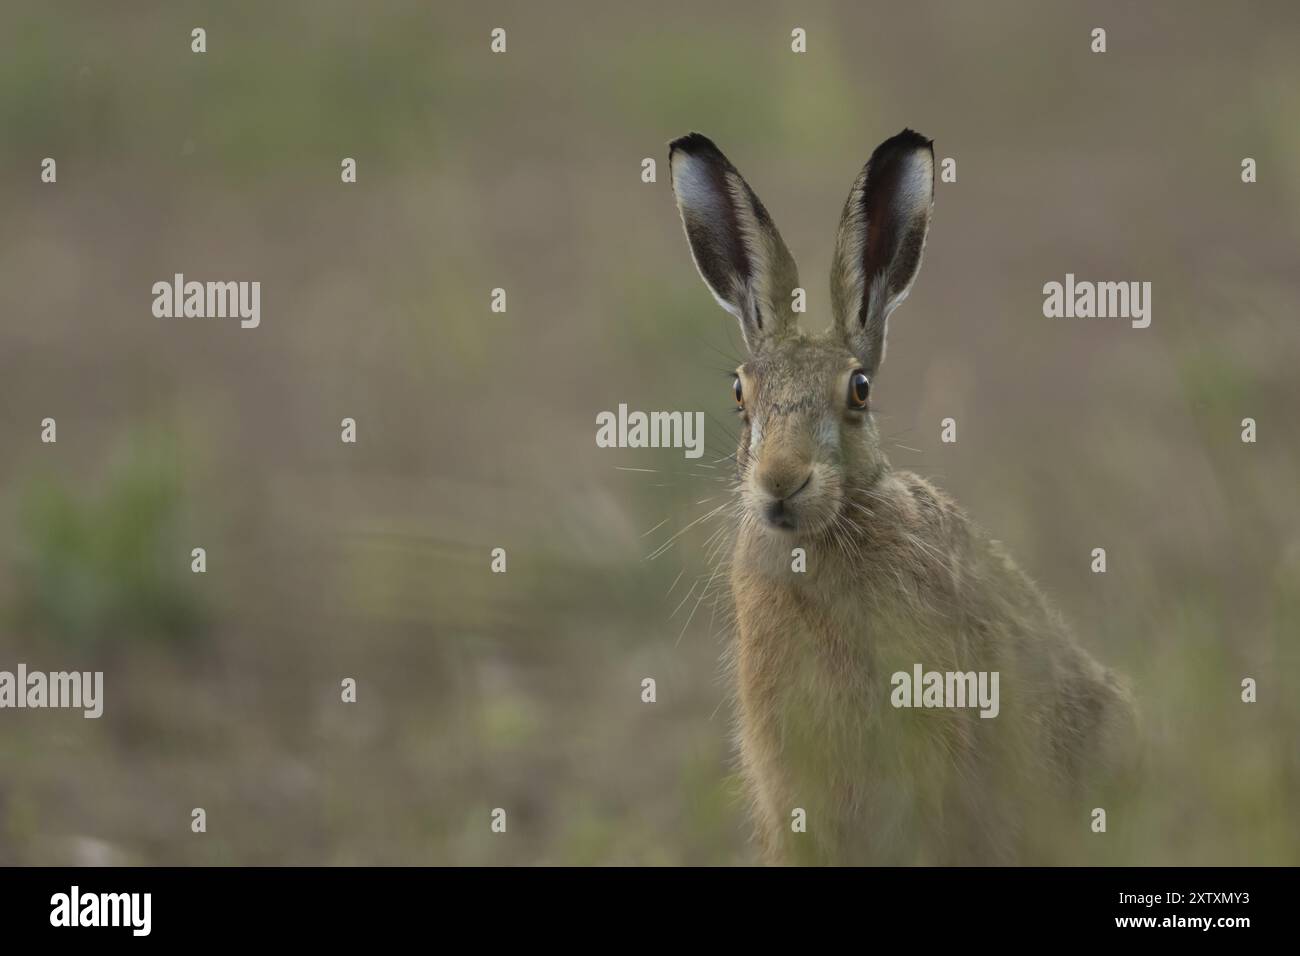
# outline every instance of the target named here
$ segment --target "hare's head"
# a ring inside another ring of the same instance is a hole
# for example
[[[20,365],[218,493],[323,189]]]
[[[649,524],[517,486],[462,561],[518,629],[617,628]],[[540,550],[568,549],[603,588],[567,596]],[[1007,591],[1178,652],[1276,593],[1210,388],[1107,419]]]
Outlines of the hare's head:
[[[842,212],[831,275],[832,326],[824,333],[811,337],[798,328],[793,305],[799,283],[795,263],[764,206],[730,162],[707,137],[692,133],[670,144],[670,162],[674,192],[696,266],[718,302],[738,319],[750,357],[737,371],[733,390],[744,422],[737,458],[742,498],[750,515],[765,527],[808,534],[829,527],[844,509],[849,489],[870,487],[887,467],[870,410],[870,390],[884,355],[888,317],[907,295],[920,266],[933,202],[933,143],[908,129],[879,145],[855,181]]]

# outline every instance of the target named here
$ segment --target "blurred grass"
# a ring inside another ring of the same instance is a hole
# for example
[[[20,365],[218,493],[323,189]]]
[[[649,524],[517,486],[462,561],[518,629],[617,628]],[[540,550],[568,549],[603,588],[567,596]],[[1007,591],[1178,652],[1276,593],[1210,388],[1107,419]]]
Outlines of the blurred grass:
[[[164,446],[143,438],[128,441],[95,497],[89,497],[56,475],[30,478],[22,497],[15,565],[17,588],[14,628],[33,631],[79,649],[92,649],[109,641],[140,640],[186,641],[197,636],[207,615],[190,570],[189,549],[180,532],[178,509],[181,491],[177,474],[165,463],[175,455]]]
[[[0,863],[750,863],[719,658],[722,622],[706,602],[686,626],[708,572],[706,522],[653,562],[645,557],[718,501],[733,446],[726,372],[739,360],[739,337],[695,277],[667,188],[665,142],[693,128],[713,136],[752,180],[799,259],[814,328],[827,323],[825,275],[842,196],[874,143],[909,124],[960,160],[958,184],[941,184],[924,273],[894,323],[879,391],[894,464],[933,476],[1044,585],[1097,656],[1131,677],[1148,727],[1146,771],[1111,804],[1112,834],[1060,833],[1059,857],[1083,863],[1292,863],[1300,861],[1300,702],[1300,530],[1295,246],[1300,235],[1295,10],[1268,2],[1191,14],[1173,7],[916,4],[872,11],[850,3],[628,6],[445,3],[142,4],[131,11],[90,3],[6,4],[0,14],[0,146],[7,230],[0,252],[0,666],[108,663],[106,718],[9,713],[0,737]],[[174,271],[263,281],[265,320],[256,332],[151,320],[146,289]],[[1156,312],[1151,330],[1044,322],[1038,289],[1064,273],[1154,281]],[[594,414],[618,406],[706,410],[709,455],[695,468],[676,455],[595,450]],[[1109,24],[1113,52],[1090,60],[1079,40],[1098,19]],[[40,446],[32,422],[57,415],[59,444]],[[1092,576],[1082,555],[1107,545],[1112,571]],[[953,413],[961,442],[941,446],[933,423]],[[1258,185],[1236,180],[1241,154],[1261,160]],[[509,54],[487,54],[488,29],[509,28]],[[791,26],[809,29],[810,54],[788,54]],[[342,415],[361,423],[357,447],[337,441]],[[34,175],[44,155],[60,161],[56,188]],[[488,313],[488,290],[508,287],[510,312]],[[359,183],[338,184],[341,157],[358,158]],[[209,574],[189,573],[190,548],[208,547]],[[1239,443],[1241,417],[1260,421],[1259,444]],[[207,26],[209,53],[188,52],[194,25]],[[509,810],[508,836],[487,830],[495,806]],[[657,677],[659,703],[639,702],[641,677]],[[192,807],[208,809],[209,833],[189,833]],[[508,550],[508,574],[489,573],[489,550]],[[358,679],[358,704],[338,701],[342,677]],[[659,160],[659,182],[639,183],[643,156]],[[1239,702],[1245,675],[1259,680],[1259,704]]]

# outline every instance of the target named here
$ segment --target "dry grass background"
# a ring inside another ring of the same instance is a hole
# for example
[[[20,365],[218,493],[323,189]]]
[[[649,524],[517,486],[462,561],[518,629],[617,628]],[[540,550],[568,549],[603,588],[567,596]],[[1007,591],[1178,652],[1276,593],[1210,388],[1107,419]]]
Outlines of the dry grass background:
[[[713,136],[764,199],[800,263],[813,323],[828,323],[826,282],[835,221],[852,178],[876,142],[910,125],[958,160],[959,182],[941,185],[922,277],[895,320],[877,396],[895,464],[935,478],[1013,552],[1071,618],[1086,647],[1132,677],[1149,729],[1147,780],[1111,810],[1124,838],[1062,838],[1063,856],[1081,863],[1300,863],[1300,654],[1300,511],[1296,506],[1300,270],[1300,18],[1291,4],[781,3],[8,3],[0,11],[0,667],[104,669],[106,716],[6,710],[0,717],[0,863],[738,863],[753,860],[732,771],[718,629],[678,600],[704,574],[707,523],[652,562],[644,556],[703,511],[721,484],[686,476],[681,457],[595,449],[594,414],[614,407],[708,409],[711,457],[731,452],[728,380],[739,338],[693,273],[665,177],[666,141],[693,128]],[[150,285],[173,275],[262,281],[262,327],[152,318]],[[1064,276],[1153,282],[1153,326],[1043,319],[1041,285]],[[341,676],[361,683],[355,707],[337,702]],[[488,551],[508,548],[509,574],[488,574]],[[488,31],[508,28],[509,53],[489,55]],[[1110,573],[1088,573],[1089,550],[1107,547]],[[660,183],[640,183],[641,157],[660,159]],[[1259,680],[1260,703],[1237,702],[1244,675]],[[638,702],[643,675],[658,678],[659,704]],[[509,809],[509,836],[490,835],[488,814]],[[339,184],[341,157],[358,158],[359,183]],[[958,419],[958,444],[939,444],[938,420]],[[1108,28],[1109,53],[1088,52],[1091,27]],[[488,312],[491,287],[508,288],[509,313]],[[789,53],[791,27],[808,29],[810,53]],[[208,548],[207,576],[188,573],[193,546]],[[356,447],[338,442],[342,416],[359,421]],[[58,185],[38,183],[42,157],[58,159]],[[207,28],[209,53],[189,53],[189,29]],[[1258,444],[1237,440],[1243,416],[1259,420]],[[1258,159],[1259,183],[1239,182],[1241,157]],[[58,419],[58,445],[38,442],[43,417]],[[194,806],[208,810],[208,834],[188,830]]]

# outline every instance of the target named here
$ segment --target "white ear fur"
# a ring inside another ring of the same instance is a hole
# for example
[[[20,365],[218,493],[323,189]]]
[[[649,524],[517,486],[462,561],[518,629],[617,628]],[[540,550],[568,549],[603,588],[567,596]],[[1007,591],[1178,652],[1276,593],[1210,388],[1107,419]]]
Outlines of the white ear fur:
[[[740,211],[736,204],[733,183],[726,182],[727,194],[719,193],[711,180],[717,176],[703,161],[684,152],[673,151],[670,155],[670,166],[674,191],[687,235],[693,261],[709,289],[720,305],[743,323],[741,302],[744,290],[738,275],[728,275],[726,288],[716,288],[700,259],[701,253],[692,239],[690,227],[686,226],[687,208],[700,219],[723,223]]]
[[[908,295],[920,267],[932,209],[934,167],[932,142],[909,129],[879,145],[853,184],[842,214],[832,269],[832,306],[835,324],[852,351],[859,356],[868,372],[873,375],[884,357],[888,317]]]
[[[710,140],[694,132],[670,144],[670,167],[677,204],[696,268],[721,306],[737,318],[750,351],[759,352],[767,343],[788,333],[795,326],[790,295],[798,285],[797,268],[767,211],[739,173]]]

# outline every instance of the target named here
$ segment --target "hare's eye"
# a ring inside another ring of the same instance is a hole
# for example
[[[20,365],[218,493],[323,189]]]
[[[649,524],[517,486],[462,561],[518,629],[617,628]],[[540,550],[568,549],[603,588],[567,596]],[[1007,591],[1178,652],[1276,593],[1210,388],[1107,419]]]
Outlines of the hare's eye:
[[[739,377],[735,377],[733,384],[733,390],[738,408],[744,408],[744,403],[742,387]]]
[[[861,409],[866,409],[868,401],[870,386],[869,379],[863,370],[857,370],[851,375],[848,399],[850,407]]]

